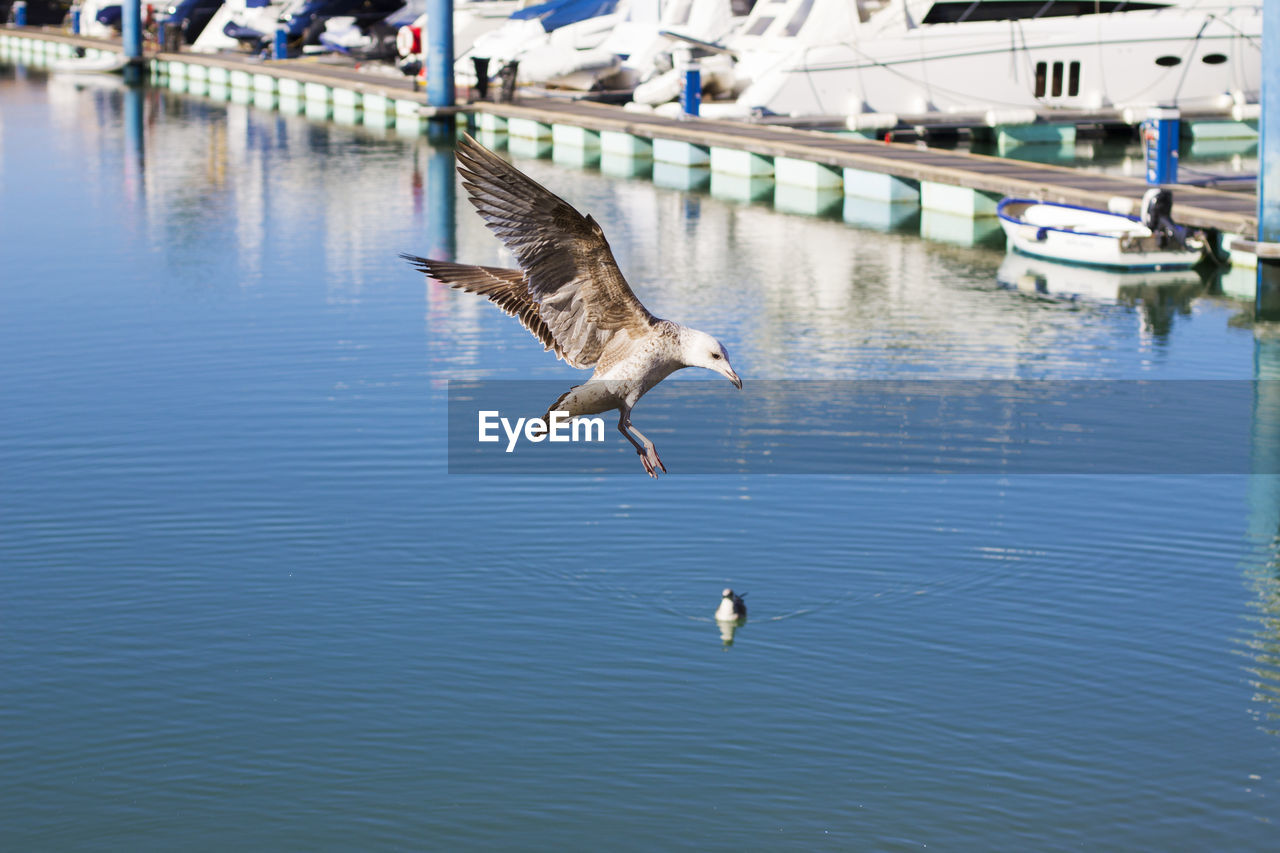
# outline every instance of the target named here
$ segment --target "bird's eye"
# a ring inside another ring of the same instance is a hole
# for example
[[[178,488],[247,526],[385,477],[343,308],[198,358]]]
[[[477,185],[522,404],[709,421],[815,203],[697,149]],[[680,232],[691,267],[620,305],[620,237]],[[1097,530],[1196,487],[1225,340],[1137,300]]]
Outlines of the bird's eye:
[[[721,355],[718,353],[713,352],[711,355],[712,358],[717,360],[721,359]]]

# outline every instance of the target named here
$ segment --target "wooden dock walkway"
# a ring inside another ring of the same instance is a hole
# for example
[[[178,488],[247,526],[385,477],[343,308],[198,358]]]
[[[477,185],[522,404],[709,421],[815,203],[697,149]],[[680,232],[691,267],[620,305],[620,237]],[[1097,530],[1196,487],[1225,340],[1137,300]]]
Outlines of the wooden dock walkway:
[[[887,143],[817,131],[796,129],[769,124],[702,119],[672,119],[584,101],[521,98],[510,104],[481,102],[468,105],[466,109],[511,118],[572,125],[598,131],[610,130],[648,138],[661,138],[746,151],[768,157],[783,157],[892,175],[903,179],[960,186],[995,194],[1098,207],[1113,195],[1138,200],[1149,186],[1142,180],[1066,167],[970,153],[925,148],[909,143]],[[1257,195],[1179,185],[1174,195],[1178,222],[1194,227],[1210,228],[1251,238],[1256,231]]]
[[[846,135],[761,123],[692,118],[668,118],[588,101],[523,96],[511,103],[477,102],[459,104],[458,113],[488,113],[506,119],[524,119],[547,125],[567,125],[594,131],[612,131],[650,139],[660,139],[745,152],[771,158],[783,157],[839,168],[891,175],[906,180],[962,187],[998,196],[1018,196],[1094,207],[1103,206],[1113,196],[1139,200],[1148,187],[1143,180],[1015,159],[920,147],[911,143],[886,143]],[[247,56],[151,52],[145,58],[151,64],[181,63],[322,86],[401,102],[425,100],[408,78],[366,72],[313,59],[269,61]],[[1213,229],[1250,240],[1256,236],[1257,194],[1178,185],[1174,196],[1177,221],[1192,227]],[[53,29],[0,27],[0,33],[79,47],[119,51],[119,42],[74,36]]]

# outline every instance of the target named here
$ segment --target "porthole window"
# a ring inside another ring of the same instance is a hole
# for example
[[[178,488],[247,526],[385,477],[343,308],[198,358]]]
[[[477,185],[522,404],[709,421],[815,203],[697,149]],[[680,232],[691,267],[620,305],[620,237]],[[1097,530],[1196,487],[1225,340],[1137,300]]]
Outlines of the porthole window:
[[[1205,55],[1202,59],[1202,62],[1209,65],[1218,65],[1227,62],[1228,57],[1219,53],[1213,53]]]
[[[1171,55],[1167,55],[1159,57],[1155,60],[1156,64],[1163,67],[1173,67],[1179,65],[1182,61],[1180,57]]]

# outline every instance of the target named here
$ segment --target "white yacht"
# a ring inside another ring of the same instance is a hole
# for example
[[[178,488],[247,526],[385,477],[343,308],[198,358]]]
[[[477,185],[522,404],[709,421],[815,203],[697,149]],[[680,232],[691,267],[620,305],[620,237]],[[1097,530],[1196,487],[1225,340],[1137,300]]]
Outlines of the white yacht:
[[[246,50],[258,53],[273,44],[277,28],[284,28],[289,44],[295,48],[315,43],[327,20],[336,17],[351,17],[354,23],[370,24],[386,17],[404,5],[405,0],[227,0],[213,15],[191,47],[194,52],[215,53],[225,50]]]
[[[479,37],[506,24],[511,14],[530,4],[527,0],[455,0],[453,8],[455,60],[466,53]],[[412,21],[401,28],[396,39],[399,57],[406,58],[423,54],[429,37],[429,15],[425,10],[425,0],[409,0],[415,5],[416,13]]]
[[[488,60],[490,74],[496,73],[503,65],[514,61],[519,63],[518,80],[522,83],[535,83],[574,89],[589,89],[600,77],[607,76],[617,69],[620,59],[615,52],[604,48],[603,44],[617,26],[627,19],[630,0],[557,0],[515,13],[501,26],[479,36],[455,64],[455,78],[460,85],[471,86],[476,84],[474,58]]]
[[[661,77],[652,104],[677,96],[679,87],[672,53],[682,47],[724,39],[745,17],[737,14],[733,0],[570,0],[557,7],[549,4],[515,15],[509,23],[479,38],[455,67],[458,81],[465,86],[474,83],[473,56],[488,59],[491,74],[507,62],[518,61],[518,81],[559,89],[629,91],[641,83]]]
[[[1258,101],[1261,67],[1261,2],[1253,0],[1234,5],[1220,0],[801,0],[758,0],[745,24],[719,46],[734,57],[732,101],[702,102],[703,115],[736,116],[771,114],[795,116],[954,113],[1008,109],[1091,109],[1160,106],[1219,109]]]

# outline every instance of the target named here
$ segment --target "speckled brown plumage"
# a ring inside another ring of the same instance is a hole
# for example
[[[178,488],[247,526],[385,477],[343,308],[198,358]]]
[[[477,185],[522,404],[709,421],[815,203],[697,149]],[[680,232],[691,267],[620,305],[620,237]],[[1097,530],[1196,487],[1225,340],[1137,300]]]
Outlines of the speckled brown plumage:
[[[676,370],[693,365],[720,373],[742,388],[722,344],[705,333],[653,316],[638,300],[621,273],[599,224],[466,135],[457,145],[458,172],[476,210],[518,261],[520,270],[468,265],[404,255],[417,269],[454,288],[483,295],[509,315],[517,318],[545,347],[576,368],[595,368],[589,382],[571,388],[549,409],[575,417],[618,409],[618,429],[637,450],[647,474],[666,470],[653,444],[631,424],[630,412],[641,396]]]

